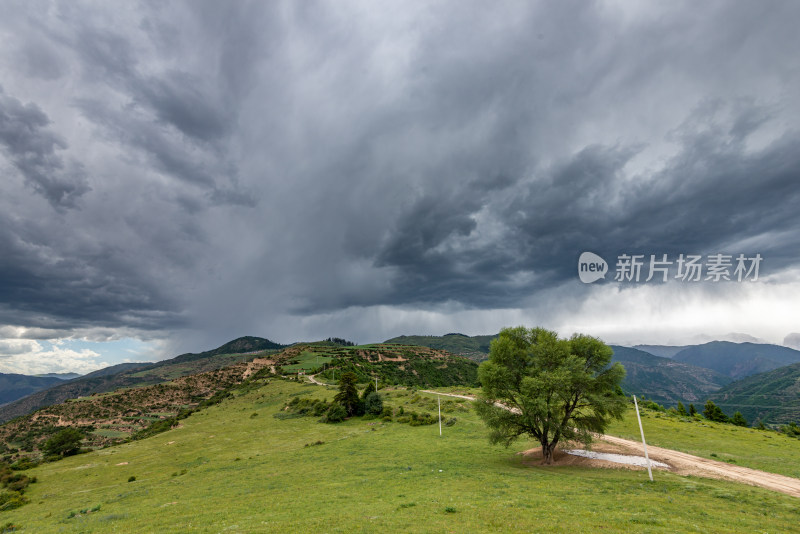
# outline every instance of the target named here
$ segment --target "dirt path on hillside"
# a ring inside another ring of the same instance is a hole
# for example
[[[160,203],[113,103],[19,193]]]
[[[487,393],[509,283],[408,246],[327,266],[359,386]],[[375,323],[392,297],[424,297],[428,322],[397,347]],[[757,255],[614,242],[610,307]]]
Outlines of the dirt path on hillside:
[[[330,384],[323,383],[316,380],[315,377],[317,375],[304,375],[314,384],[324,386],[330,386]]]
[[[800,498],[800,479],[790,477],[726,463],[656,446],[648,445],[648,452],[651,459],[670,465],[669,471],[681,475],[690,475],[727,480],[761,487]],[[598,436],[599,443],[594,444],[592,449],[604,452],[643,455],[643,448],[640,442],[607,435]],[[578,464],[595,465],[599,467],[610,467],[609,462],[592,460],[583,458],[577,459],[566,454],[556,458],[556,464]],[[429,390],[421,390],[428,393],[472,400],[476,399],[472,396],[442,393]],[[522,453],[527,457],[534,458],[541,452],[538,448]]]

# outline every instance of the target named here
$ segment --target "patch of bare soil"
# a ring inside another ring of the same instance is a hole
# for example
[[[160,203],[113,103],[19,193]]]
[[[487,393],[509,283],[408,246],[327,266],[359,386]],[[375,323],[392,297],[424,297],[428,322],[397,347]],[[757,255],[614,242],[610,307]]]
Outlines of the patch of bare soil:
[[[568,454],[563,450],[584,449],[583,444],[570,442],[559,446],[554,455],[553,462],[550,466],[542,464],[542,454],[540,446],[517,454],[523,455],[523,464],[529,466],[557,467],[562,466],[579,466],[591,468],[605,468],[639,470],[643,470],[647,468],[634,465],[623,464],[606,460],[594,459]],[[643,455],[638,451],[632,451],[623,447],[602,442],[594,442],[590,450],[597,452],[638,456]]]
[[[396,353],[391,357],[385,353],[378,353],[378,361],[396,362],[403,361],[407,361],[407,358],[405,358],[401,355]]]

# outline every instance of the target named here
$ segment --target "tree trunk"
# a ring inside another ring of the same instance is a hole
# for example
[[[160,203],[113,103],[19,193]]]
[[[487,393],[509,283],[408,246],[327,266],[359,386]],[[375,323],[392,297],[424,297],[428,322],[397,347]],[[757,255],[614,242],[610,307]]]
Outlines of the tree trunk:
[[[551,443],[546,445],[542,445],[542,454],[543,458],[542,465],[552,465],[553,461],[553,455],[555,447],[555,444]]]

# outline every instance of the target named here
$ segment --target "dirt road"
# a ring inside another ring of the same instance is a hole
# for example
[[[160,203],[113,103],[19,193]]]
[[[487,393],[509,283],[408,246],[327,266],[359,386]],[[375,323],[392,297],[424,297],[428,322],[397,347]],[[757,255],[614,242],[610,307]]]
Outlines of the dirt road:
[[[669,449],[648,445],[649,456],[653,459],[668,464],[671,472],[682,475],[689,475],[728,480],[766,488],[800,498],[800,479],[729,464]],[[643,448],[640,442],[607,435],[598,436],[599,441],[609,444],[618,452],[629,454],[643,455]],[[423,392],[472,400],[476,400],[473,396],[442,393],[429,390]]]
[[[304,375],[314,384],[324,386],[330,386],[330,384],[328,384],[317,381],[315,377],[317,375]]]

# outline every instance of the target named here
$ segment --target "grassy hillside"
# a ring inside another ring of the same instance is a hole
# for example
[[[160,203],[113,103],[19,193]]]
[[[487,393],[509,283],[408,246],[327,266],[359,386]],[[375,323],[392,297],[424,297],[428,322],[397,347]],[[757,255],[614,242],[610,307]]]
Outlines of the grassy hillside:
[[[710,395],[724,385],[730,382],[730,378],[711,370],[694,366],[667,358],[659,357],[633,348],[618,346],[612,346],[615,361],[622,363],[626,370],[626,376],[622,384],[623,390],[630,394],[645,395],[648,399],[669,405],[676,405],[679,400],[685,403],[695,403],[704,402]]]
[[[439,437],[437,425],[415,427],[394,422],[354,419],[338,425],[325,425],[310,417],[286,418],[283,408],[288,399],[299,396],[332,398],[334,390],[274,379],[261,389],[242,393],[183,421],[181,427],[148,439],[47,464],[28,471],[39,480],[28,488],[29,505],[0,514],[0,521],[20,526],[22,532],[104,533],[109,532],[463,532],[787,532],[796,529],[800,516],[796,499],[757,488],[720,481],[681,477],[656,471],[656,484],[647,483],[646,472],[630,470],[527,466],[515,452],[534,445],[526,442],[510,449],[488,445],[486,429],[471,411],[457,411],[457,422]],[[396,409],[402,404],[409,410],[427,396],[430,406],[436,397],[391,390],[385,400]]]
[[[70,400],[43,408],[29,415],[16,418],[0,426],[0,454],[6,462],[11,463],[23,457],[38,459],[44,443],[64,426],[81,429],[85,434],[84,447],[102,447],[127,440],[138,433],[147,431],[152,426],[167,428],[178,424],[178,418],[215,396],[223,394],[230,388],[243,382],[251,373],[263,368],[240,363],[222,369],[181,377],[166,383],[134,388],[123,388],[110,393],[92,395]]]
[[[101,394],[95,393],[42,408],[29,415],[19,417],[0,426],[0,455],[10,463],[24,457],[38,458],[44,442],[62,427],[69,426],[82,429],[86,434],[85,447],[102,447],[121,442],[153,428],[168,428],[192,410],[214,396],[218,397],[258,372],[291,375],[319,372],[322,380],[332,383],[345,371],[354,372],[363,384],[377,377],[382,383],[424,386],[475,385],[477,364],[471,360],[428,348],[393,345],[371,345],[344,347],[328,343],[313,343],[293,346],[277,353],[267,352],[245,355],[218,354],[202,359],[177,359],[155,367],[128,373],[127,378],[142,380],[137,385]],[[253,360],[245,364],[243,360]]]
[[[387,340],[385,343],[424,346],[440,350],[444,350],[451,353],[468,357],[479,362],[486,359],[489,351],[489,346],[491,341],[497,335],[467,336],[463,334],[453,333],[442,336],[401,336]]]
[[[0,407],[0,423],[21,416],[43,407],[59,403],[71,398],[113,391],[119,388],[152,385],[179,377],[217,369],[236,363],[253,359],[255,352],[276,350],[284,347],[266,339],[253,337],[244,337],[232,341],[216,349],[196,354],[190,353],[152,364],[132,363],[121,364],[96,371],[78,379],[67,382],[33,394],[7,405]]]
[[[777,345],[749,343],[735,343],[723,341],[715,341],[709,343],[688,347],[674,355],[674,360],[715,370],[734,379],[738,379],[784,366],[800,362],[800,351]]]
[[[800,422],[800,363],[798,363],[748,377],[728,385],[711,396],[712,400],[716,403],[729,415],[738,410],[752,423],[759,419],[765,423],[782,424],[793,422]]]

